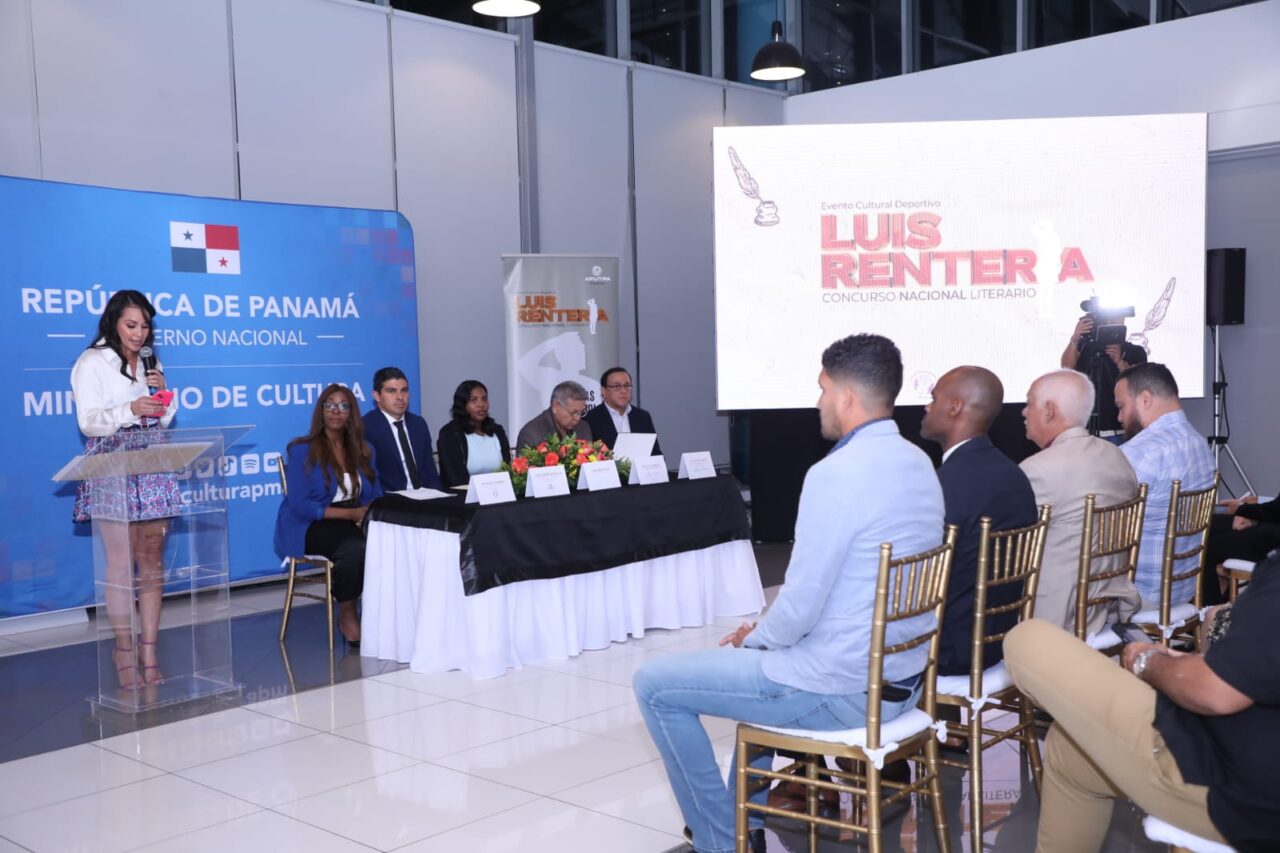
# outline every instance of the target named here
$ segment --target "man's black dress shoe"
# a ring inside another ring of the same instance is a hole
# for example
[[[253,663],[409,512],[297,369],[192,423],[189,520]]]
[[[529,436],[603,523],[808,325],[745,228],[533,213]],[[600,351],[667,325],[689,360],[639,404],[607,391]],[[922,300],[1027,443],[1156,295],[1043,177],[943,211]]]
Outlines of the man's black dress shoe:
[[[748,842],[751,853],[767,853],[766,842],[763,828],[757,829],[749,830],[748,835]],[[689,827],[685,826],[683,830],[683,835],[690,844],[693,844],[693,834]]]

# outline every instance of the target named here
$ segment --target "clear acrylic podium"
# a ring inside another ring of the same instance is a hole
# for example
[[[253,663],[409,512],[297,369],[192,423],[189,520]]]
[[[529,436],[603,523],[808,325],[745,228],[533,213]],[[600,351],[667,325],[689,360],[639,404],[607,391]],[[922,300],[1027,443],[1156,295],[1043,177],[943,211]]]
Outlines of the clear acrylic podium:
[[[230,623],[227,518],[222,457],[226,450],[241,440],[253,426],[216,428],[121,431],[113,451],[76,456],[53,477],[56,482],[85,481],[90,502],[98,642],[98,693],[89,700],[94,707],[133,713],[240,690],[233,677]],[[150,475],[144,482],[177,488],[182,500],[178,513],[168,518],[139,521],[137,502],[129,500],[129,476]],[[156,606],[160,584],[164,595],[155,651],[159,666],[145,667],[142,657],[140,607]],[[148,559],[135,567],[135,559],[157,549],[163,531],[163,569]]]

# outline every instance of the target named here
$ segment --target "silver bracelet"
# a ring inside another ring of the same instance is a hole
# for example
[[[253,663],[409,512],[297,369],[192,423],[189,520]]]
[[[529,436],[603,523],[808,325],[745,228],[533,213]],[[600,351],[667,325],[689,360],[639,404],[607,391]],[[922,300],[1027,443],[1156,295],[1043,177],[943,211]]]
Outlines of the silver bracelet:
[[[1157,649],[1149,649],[1136,656],[1131,667],[1131,672],[1140,679],[1145,680],[1143,677],[1148,660],[1152,655],[1160,653]]]

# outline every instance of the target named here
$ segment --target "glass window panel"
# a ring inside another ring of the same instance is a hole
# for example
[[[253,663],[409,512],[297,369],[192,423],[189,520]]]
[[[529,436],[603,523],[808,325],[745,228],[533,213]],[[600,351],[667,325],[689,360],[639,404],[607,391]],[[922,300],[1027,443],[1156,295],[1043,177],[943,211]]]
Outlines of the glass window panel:
[[[918,54],[918,68],[924,70],[1014,52],[1016,48],[1016,0],[918,0],[919,31]]]
[[[877,0],[807,0],[801,4],[803,49],[806,62],[806,75],[801,79],[804,92],[816,91],[836,86],[901,75],[901,6],[899,2],[881,2]]]
[[[703,28],[705,20],[701,0],[631,0],[631,60],[694,73],[708,73],[709,69],[704,68],[705,57]]]
[[[1158,20],[1163,21],[1180,19],[1187,17],[1249,4],[1258,0],[1158,0]]]
[[[786,83],[772,83],[753,80],[750,76],[751,66],[757,52],[772,38],[771,29],[773,20],[786,20],[779,17],[779,4],[774,0],[724,0],[724,55],[726,79],[773,89],[785,89]]]
[[[616,0],[540,0],[541,11],[533,16],[534,39],[541,42],[607,56],[616,56]]]
[[[442,19],[487,29],[505,31],[505,19],[475,13],[471,8],[475,0],[391,0],[390,4],[393,8],[408,12]]]
[[[1031,20],[1030,47],[1051,45],[1091,36],[1106,34],[1148,24],[1149,4],[1146,0],[1029,0],[1028,10]]]

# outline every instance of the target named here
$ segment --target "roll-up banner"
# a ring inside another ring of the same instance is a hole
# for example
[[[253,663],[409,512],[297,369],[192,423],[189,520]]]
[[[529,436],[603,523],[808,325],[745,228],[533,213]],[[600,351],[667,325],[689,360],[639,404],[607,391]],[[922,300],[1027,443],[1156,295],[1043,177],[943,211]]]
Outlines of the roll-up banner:
[[[0,373],[0,426],[7,443],[6,462],[0,469],[0,514],[5,520],[0,552],[0,618],[84,606],[94,602],[91,526],[72,522],[75,485],[50,482],[55,471],[84,449],[69,381],[72,363],[93,342],[104,305],[115,290],[143,291],[156,309],[154,348],[179,403],[173,429],[254,425],[252,433],[218,460],[228,514],[231,581],[280,574],[280,559],[273,550],[273,528],[281,494],[277,459],[291,438],[307,433],[317,396],[329,382],[349,386],[365,411],[373,406],[370,384],[376,368],[400,366],[416,393],[419,362],[413,236],[407,219],[393,211],[347,209],[202,198],[0,177],[0,332],[9,345],[9,368]],[[212,468],[196,470],[194,499],[208,499],[215,483]]]
[[[589,408],[599,404],[600,376],[604,371],[618,364],[619,352],[617,323],[619,258],[605,255],[503,255],[510,431],[513,440],[520,427],[548,407],[553,388],[566,379],[578,382],[587,390]]]

